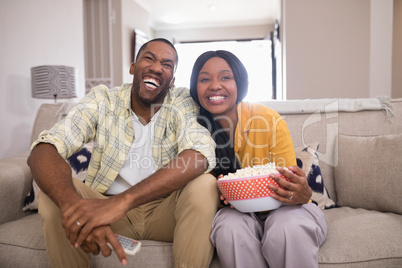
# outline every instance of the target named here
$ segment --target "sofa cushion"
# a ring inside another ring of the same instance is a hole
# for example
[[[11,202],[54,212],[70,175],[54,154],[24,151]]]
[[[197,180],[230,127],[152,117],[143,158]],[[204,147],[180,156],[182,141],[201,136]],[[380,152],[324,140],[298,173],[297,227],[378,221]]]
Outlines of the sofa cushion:
[[[0,237],[0,244],[7,244],[21,247],[25,247],[36,250],[46,250],[44,239],[43,233],[42,233],[40,217],[36,212],[32,214],[15,221],[8,222],[4,224],[0,225],[0,233],[2,234]]]
[[[326,240],[321,247],[319,251],[319,261],[320,267],[401,267],[402,259],[402,246],[401,248],[402,234],[401,229],[402,215],[390,213],[384,213],[370,210],[360,209],[355,209],[347,207],[341,207],[323,211],[326,217],[328,225],[328,229]]]
[[[15,221],[8,222],[4,224],[0,225],[0,267],[50,267],[47,256],[45,244],[40,222],[40,217],[36,212],[30,215]]]
[[[332,208],[336,206],[334,201],[330,199],[327,189],[325,187],[324,182],[319,165],[319,161],[317,152],[318,148],[318,143],[312,143],[314,144],[299,147],[295,149],[298,167],[302,169],[305,173],[307,177],[308,183],[312,190],[312,195],[311,200],[316,204],[322,209],[327,209]]]
[[[41,268],[50,267],[47,256],[45,242],[40,222],[40,216],[36,213],[20,219],[0,225],[0,267],[36,267]],[[142,244],[140,252],[134,256],[127,255],[129,267],[137,268],[144,267],[162,267],[166,268],[173,267],[173,254],[172,243],[147,240],[141,240]],[[121,267],[116,254],[112,253],[110,257],[105,257],[101,254],[92,257],[92,267],[102,268],[117,267]],[[218,259],[216,253],[210,267],[211,268],[217,268],[221,267]],[[18,255],[18,260],[15,259]]]
[[[32,186],[32,178],[31,171],[27,163],[28,152],[20,155],[0,160],[0,224],[15,220],[25,216],[30,212],[23,212],[23,198],[30,190]]]
[[[72,176],[84,182],[86,178],[87,172],[88,167],[92,152],[93,146],[93,142],[90,142],[83,147],[80,151],[70,156],[67,161],[71,167],[72,171]],[[40,189],[34,180],[30,192],[26,197],[24,201],[24,211],[29,210],[37,210],[38,208],[37,204],[38,200],[38,196]]]
[[[401,173],[402,175],[402,134],[373,136],[351,136],[338,134],[338,165],[334,168],[335,181],[335,185],[338,201],[338,205],[356,208],[363,208],[386,212],[392,212],[402,214]]]
[[[46,103],[41,105],[37,112],[33,126],[30,144],[32,144],[38,137],[40,133],[44,130],[49,129],[56,123],[60,120],[60,117],[56,116],[63,105],[63,103],[50,104]]]
[[[45,242],[40,222],[40,216],[36,213],[18,220],[10,222],[0,225],[0,256],[0,267],[17,267],[15,259],[18,255],[18,267],[50,267],[47,256]],[[172,243],[146,240],[142,240],[142,246],[140,252],[134,256],[127,256],[130,267],[173,267],[172,248]],[[112,253],[112,256],[106,258],[101,255],[93,256],[93,267],[121,267],[116,254]]]
[[[31,144],[37,139],[39,135],[42,131],[50,129],[54,124],[65,118],[67,114],[71,109],[73,107],[78,103],[75,102],[62,102],[58,103],[50,104],[52,103],[46,103],[42,104],[38,110],[33,127],[31,137]]]

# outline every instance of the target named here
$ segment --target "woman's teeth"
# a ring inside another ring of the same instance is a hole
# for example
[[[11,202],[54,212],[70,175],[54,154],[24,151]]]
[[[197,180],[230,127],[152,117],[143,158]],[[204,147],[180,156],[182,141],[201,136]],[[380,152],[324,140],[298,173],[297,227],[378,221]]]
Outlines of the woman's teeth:
[[[223,96],[211,96],[213,97],[208,97],[209,100],[223,100],[227,97]]]

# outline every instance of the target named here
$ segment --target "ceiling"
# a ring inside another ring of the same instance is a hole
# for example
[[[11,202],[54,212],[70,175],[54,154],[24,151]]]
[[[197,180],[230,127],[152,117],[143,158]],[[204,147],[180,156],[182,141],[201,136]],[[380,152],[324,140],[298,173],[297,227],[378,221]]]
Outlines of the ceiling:
[[[279,12],[279,4],[280,0],[133,0],[149,12],[151,21],[151,27],[157,30],[164,30],[190,28],[221,27],[229,26],[250,25],[270,24],[274,23]]]

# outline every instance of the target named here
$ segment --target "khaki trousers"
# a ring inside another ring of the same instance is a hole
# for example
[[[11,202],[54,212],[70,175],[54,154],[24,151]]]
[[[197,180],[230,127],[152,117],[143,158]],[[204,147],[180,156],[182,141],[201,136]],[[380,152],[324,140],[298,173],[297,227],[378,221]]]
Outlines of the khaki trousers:
[[[209,174],[203,174],[190,182],[184,187],[174,192],[167,197],[158,199],[131,210],[120,220],[110,225],[114,232],[138,240],[152,240],[173,242],[173,258],[175,267],[209,267],[213,256],[213,247],[209,238],[211,232],[213,219],[219,202],[216,178]],[[62,217],[60,209],[45,194],[40,192],[38,206],[48,254],[52,267],[91,267],[91,255],[86,253],[80,248],[76,249],[71,247],[69,242],[66,238],[64,229],[62,225]],[[91,189],[79,180],[73,179],[77,192],[84,198],[109,198]]]

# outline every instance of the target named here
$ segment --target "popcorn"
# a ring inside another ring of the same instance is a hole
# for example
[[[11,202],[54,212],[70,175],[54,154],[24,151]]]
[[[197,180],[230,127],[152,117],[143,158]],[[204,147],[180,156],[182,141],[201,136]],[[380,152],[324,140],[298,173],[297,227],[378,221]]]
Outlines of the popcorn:
[[[274,162],[273,162],[263,165],[258,165],[251,167],[247,167],[242,169],[238,169],[235,173],[230,173],[226,175],[219,179],[220,180],[236,179],[237,178],[250,177],[262,175],[266,175],[279,172],[276,170],[276,166]]]

